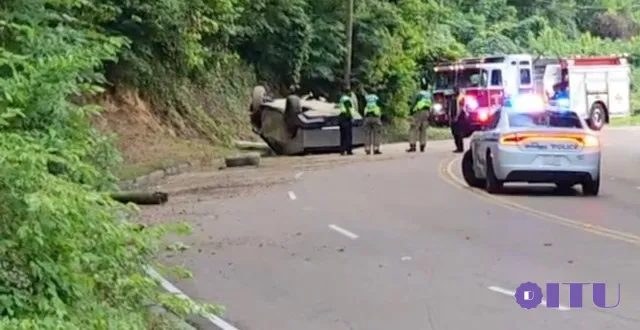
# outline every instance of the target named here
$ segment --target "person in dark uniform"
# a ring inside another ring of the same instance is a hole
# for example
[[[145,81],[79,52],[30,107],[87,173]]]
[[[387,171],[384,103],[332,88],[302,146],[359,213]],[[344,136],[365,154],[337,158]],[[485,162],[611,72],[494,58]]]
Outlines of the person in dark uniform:
[[[352,100],[348,93],[344,93],[344,95],[340,98],[339,105],[340,113],[339,117],[340,137],[340,155],[353,155],[352,146],[352,139],[353,127],[352,123],[353,117],[355,111]]]
[[[568,91],[569,86],[568,71],[567,69],[562,69],[561,72],[561,81],[553,86],[554,91],[554,95],[555,94],[563,92]]]
[[[450,126],[455,145],[456,150],[455,148],[454,152],[458,153],[462,153],[464,151],[463,134],[465,120],[463,107],[464,103],[465,93],[457,87],[454,90],[457,97],[456,100],[454,112],[450,117]]]

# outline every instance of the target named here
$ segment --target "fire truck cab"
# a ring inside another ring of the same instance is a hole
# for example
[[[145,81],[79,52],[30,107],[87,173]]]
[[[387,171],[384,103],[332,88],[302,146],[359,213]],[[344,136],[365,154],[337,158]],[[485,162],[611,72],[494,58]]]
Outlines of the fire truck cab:
[[[536,90],[540,93],[544,93],[548,98],[555,94],[559,88],[563,88],[568,92],[570,108],[587,121],[592,130],[601,130],[605,123],[609,123],[610,117],[628,116],[631,111],[630,91],[631,87],[630,67],[625,55],[611,55],[611,56],[555,58],[541,58],[536,60],[534,64],[534,71],[536,71]]]
[[[466,114],[465,126],[461,128],[463,132],[457,133],[467,138],[475,131],[483,128],[489,121],[492,114],[504,104],[505,97],[512,95],[534,92],[533,57],[527,54],[514,54],[465,59],[455,62],[439,64],[434,67],[436,81],[442,80],[447,83],[435,84],[434,97],[436,102],[443,101],[442,108],[447,110],[448,117],[455,114],[458,95],[454,95],[455,87],[466,96],[463,101]]]

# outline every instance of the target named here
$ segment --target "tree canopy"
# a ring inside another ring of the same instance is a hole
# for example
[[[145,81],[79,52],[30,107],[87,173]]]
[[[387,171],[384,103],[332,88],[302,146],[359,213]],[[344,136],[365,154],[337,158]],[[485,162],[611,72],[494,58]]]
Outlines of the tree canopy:
[[[417,88],[418,78],[423,70],[428,70],[435,61],[473,55],[486,55],[510,53],[528,53],[550,55],[604,54],[628,52],[635,56],[640,55],[640,41],[637,37],[640,14],[640,5],[630,0],[485,0],[473,1],[401,0],[393,1],[371,0],[355,0],[355,24],[353,46],[353,67],[352,78],[356,87],[379,93],[390,115],[402,115],[406,109],[405,102]],[[341,87],[345,53],[345,26],[347,10],[345,1],[329,0],[307,1],[261,0],[242,7],[235,25],[241,27],[241,38],[230,37],[232,49],[258,68],[259,79],[283,86],[298,84],[304,89],[315,89],[321,92],[335,92]]]

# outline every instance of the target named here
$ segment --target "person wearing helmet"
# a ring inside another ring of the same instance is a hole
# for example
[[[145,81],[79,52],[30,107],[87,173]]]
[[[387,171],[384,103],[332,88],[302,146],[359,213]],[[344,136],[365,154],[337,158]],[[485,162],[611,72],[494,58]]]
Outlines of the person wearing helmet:
[[[429,120],[432,101],[431,93],[424,91],[420,91],[417,96],[414,106],[410,109],[410,114],[412,117],[412,122],[410,126],[409,137],[409,149],[405,150],[408,152],[416,152],[416,143],[420,141],[420,151],[424,152],[426,147],[427,135],[427,129],[429,125]]]
[[[380,149],[380,136],[382,128],[381,113],[381,109],[378,104],[378,96],[371,94],[365,97],[366,104],[364,110],[364,119],[363,126],[366,137],[365,152],[367,155],[371,154],[372,148],[374,154],[377,155],[381,154]]]
[[[352,135],[353,131],[352,119],[353,121],[353,115],[356,110],[353,105],[353,101],[350,96],[348,92],[345,92],[339,101],[339,105],[340,113],[339,117],[340,137],[340,151],[341,155],[353,155],[352,146],[353,141]]]

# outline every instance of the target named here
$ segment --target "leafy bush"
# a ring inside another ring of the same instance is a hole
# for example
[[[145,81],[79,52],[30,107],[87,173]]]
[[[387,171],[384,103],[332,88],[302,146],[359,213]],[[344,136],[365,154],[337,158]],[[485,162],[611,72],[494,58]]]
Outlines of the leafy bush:
[[[109,140],[99,135],[90,124],[88,117],[100,109],[94,105],[79,105],[71,102],[72,97],[103,92],[99,84],[106,82],[98,70],[104,61],[114,61],[118,52],[126,43],[124,39],[99,33],[90,24],[70,15],[75,10],[91,10],[91,7],[77,9],[83,2],[16,0],[2,3],[0,14],[0,119],[0,227],[0,329],[146,329],[148,322],[147,304],[177,304],[160,291],[156,282],[145,274],[143,265],[150,261],[157,250],[157,240],[165,229],[135,230],[120,218],[131,210],[115,203],[104,191],[114,188],[115,179],[108,170],[118,158]],[[196,307],[182,303],[183,309],[191,313]]]
[[[117,216],[130,211],[110,199],[104,192],[114,188],[115,179],[109,171],[119,160],[110,139],[95,132],[88,119],[101,111],[99,107],[79,102],[80,97],[104,92],[103,87],[118,84],[141,90],[156,106],[156,112],[188,135],[205,136],[215,143],[229,144],[233,136],[248,132],[247,98],[256,77],[282,93],[294,89],[336,96],[342,84],[343,61],[346,50],[345,36],[346,6],[341,0],[219,0],[7,0],[0,2],[0,227],[0,328],[37,329],[143,329],[150,323],[146,306],[155,303],[170,305],[186,314],[196,307],[179,303],[158,291],[157,284],[144,274],[144,265],[153,260],[163,228],[135,231]],[[418,78],[439,60],[501,52],[530,52],[556,55],[628,52],[635,58],[633,108],[640,109],[639,72],[640,39],[637,35],[640,11],[633,1],[589,0],[578,6],[573,2],[494,0],[445,2],[428,0],[356,1],[352,81],[358,90],[378,93],[391,124],[389,136],[401,136],[406,130],[407,101],[418,88]]]

